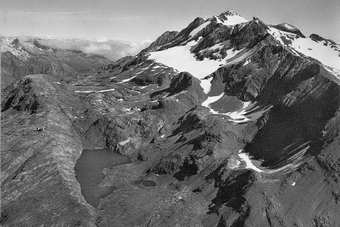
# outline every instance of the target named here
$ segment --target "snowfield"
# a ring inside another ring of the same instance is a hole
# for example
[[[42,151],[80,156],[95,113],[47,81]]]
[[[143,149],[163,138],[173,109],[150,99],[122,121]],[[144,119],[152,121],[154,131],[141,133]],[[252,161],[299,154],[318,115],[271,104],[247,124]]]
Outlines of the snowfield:
[[[340,59],[339,52],[335,51],[335,50],[328,46],[323,45],[323,42],[316,42],[309,38],[296,38],[298,39],[294,39],[291,45],[295,50],[307,56],[314,58],[318,60],[323,64],[330,67],[335,68],[340,70]]]
[[[218,23],[220,23],[227,26],[232,26],[242,23],[248,22],[248,20],[238,15],[229,15],[226,20],[222,20],[217,17],[215,17]]]
[[[190,49],[194,44],[191,42],[184,46],[177,46],[167,49],[160,51],[155,52],[151,52],[149,58],[155,61],[163,64],[173,68],[181,72],[188,72],[200,80],[212,73],[218,69],[220,64],[224,62],[221,60],[213,60],[205,58],[201,61],[197,60],[193,53],[191,53]]]
[[[210,90],[210,80],[204,80],[204,78],[214,72],[223,65],[230,59],[237,55],[237,54],[243,50],[237,50],[231,49],[227,50],[227,56],[223,59],[214,60],[206,58],[202,60],[198,60],[195,56],[190,50],[191,47],[197,44],[197,41],[192,41],[183,46],[177,46],[167,49],[161,51],[151,52],[150,53],[149,59],[154,60],[154,61],[171,67],[180,72],[188,72],[195,77],[201,80],[201,85],[205,93],[208,93]]]
[[[305,38],[299,37],[293,33],[287,32],[282,31],[272,27],[269,27],[268,32],[277,40],[283,45],[285,45],[282,39],[283,36],[292,42],[288,46],[290,47],[296,52],[313,58],[319,61],[326,66],[340,70],[340,59],[339,52],[324,44],[324,42],[316,42],[309,38]]]

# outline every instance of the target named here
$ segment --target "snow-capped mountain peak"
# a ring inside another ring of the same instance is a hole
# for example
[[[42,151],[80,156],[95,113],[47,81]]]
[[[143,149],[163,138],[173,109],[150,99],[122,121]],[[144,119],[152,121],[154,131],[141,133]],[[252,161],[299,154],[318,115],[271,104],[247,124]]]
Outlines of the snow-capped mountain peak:
[[[250,22],[234,11],[226,11],[217,16],[206,19],[198,17],[180,32],[169,32],[165,33],[147,49],[149,59],[175,69],[180,72],[187,71],[200,80],[204,91],[207,93],[210,91],[210,83],[207,83],[206,78],[220,68],[239,63],[243,61],[249,61],[252,55],[261,48],[260,42],[270,36],[277,41],[277,45],[281,46],[295,55],[303,57],[305,56],[313,58],[317,60],[323,64],[327,70],[334,74],[337,81],[340,81],[340,77],[337,72],[340,68],[339,46],[335,43],[331,41],[315,35],[310,38],[306,37],[296,26],[287,23],[283,23],[276,25],[268,25],[264,23],[258,18],[254,17]]]
[[[20,59],[26,60],[29,56],[29,54],[22,46],[18,39],[11,37],[0,37],[0,53],[9,52]]]
[[[293,51],[297,55],[302,55],[310,57],[315,59],[319,61],[334,73],[339,77],[338,72],[340,69],[340,46],[333,41],[328,39],[323,38],[318,35],[313,34],[309,37],[305,37],[299,29],[294,26],[286,24],[281,24],[274,26],[268,26],[268,32],[282,45],[288,48]]]
[[[223,25],[231,26],[242,23],[248,22],[248,20],[238,14],[236,11],[232,10],[227,10],[229,11],[226,11],[217,16],[213,17],[216,21],[218,23],[225,24]]]

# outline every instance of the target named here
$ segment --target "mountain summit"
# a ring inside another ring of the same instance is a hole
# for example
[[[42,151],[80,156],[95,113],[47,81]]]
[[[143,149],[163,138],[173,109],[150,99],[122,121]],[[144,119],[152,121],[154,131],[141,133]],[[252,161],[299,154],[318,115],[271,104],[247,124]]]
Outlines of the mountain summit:
[[[246,19],[231,10],[206,19],[198,17],[180,31],[167,31],[136,56],[128,56],[68,81],[61,80],[58,76],[41,74],[27,75],[5,87],[2,92],[2,138],[1,157],[2,185],[1,189],[2,205],[0,224],[6,226],[173,226],[233,227],[340,226],[340,198],[340,69],[339,44],[315,34],[306,37],[297,27],[285,23],[270,25],[258,18]],[[37,59],[23,53],[18,43],[11,42],[12,59],[22,58],[20,63],[25,64]],[[82,53],[73,56],[82,62]],[[11,69],[9,60],[6,69]],[[78,60],[69,66],[78,65]]]

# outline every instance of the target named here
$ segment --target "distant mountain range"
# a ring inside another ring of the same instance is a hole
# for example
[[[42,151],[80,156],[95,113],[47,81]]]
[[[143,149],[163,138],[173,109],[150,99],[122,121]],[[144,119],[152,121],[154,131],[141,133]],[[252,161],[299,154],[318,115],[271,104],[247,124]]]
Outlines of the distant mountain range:
[[[11,40],[16,39],[23,43],[27,43],[35,41],[47,46],[59,49],[74,50],[78,50],[88,54],[97,54],[105,57],[113,61],[117,60],[125,56],[138,54],[137,53],[148,45],[150,43],[146,41],[138,43],[131,42],[125,41],[104,39],[102,40],[95,40],[58,38],[46,38],[30,36],[0,36],[1,41],[6,38]]]
[[[85,53],[92,54],[96,54],[101,55],[113,61],[123,57],[131,55],[135,55],[150,43],[145,41],[146,42],[137,43],[124,41],[114,40],[105,40],[99,41],[76,39],[45,39],[39,38],[38,41],[43,44],[49,46],[62,49],[66,49],[79,50]]]

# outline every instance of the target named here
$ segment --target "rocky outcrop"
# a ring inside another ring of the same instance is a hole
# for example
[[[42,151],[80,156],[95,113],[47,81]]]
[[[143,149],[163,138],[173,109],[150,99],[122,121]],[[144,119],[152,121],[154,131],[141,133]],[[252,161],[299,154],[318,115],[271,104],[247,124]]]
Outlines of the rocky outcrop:
[[[194,102],[196,105],[200,103],[204,100],[205,96],[201,87],[200,86],[200,81],[196,78],[193,77],[193,76],[186,72],[182,72],[172,78],[169,87],[165,89],[157,91],[151,94],[151,97],[159,96],[161,94],[166,94],[169,96],[175,95],[183,93],[188,93],[193,97],[195,101]]]
[[[296,27],[290,24],[286,23],[282,23],[274,26],[272,26],[280,30],[298,35],[298,37],[302,37],[305,38],[305,37],[301,31]]]
[[[333,40],[324,38],[317,34],[311,34],[310,37],[313,41],[319,42],[323,42],[323,45],[328,46],[329,46],[335,50],[339,52],[339,57],[340,55],[340,45],[338,44],[334,41]]]
[[[164,33],[155,40],[157,41],[152,42],[148,48],[147,47],[146,51],[154,51],[161,47],[161,46],[170,42],[175,39],[175,38],[178,34],[178,32],[176,31],[167,31]]]
[[[267,29],[268,27],[262,21],[257,18],[254,18],[253,20],[248,23],[244,26],[238,25],[236,26],[232,36],[231,41],[236,48],[242,48],[246,47],[250,48],[252,47],[265,38],[268,34]]]

